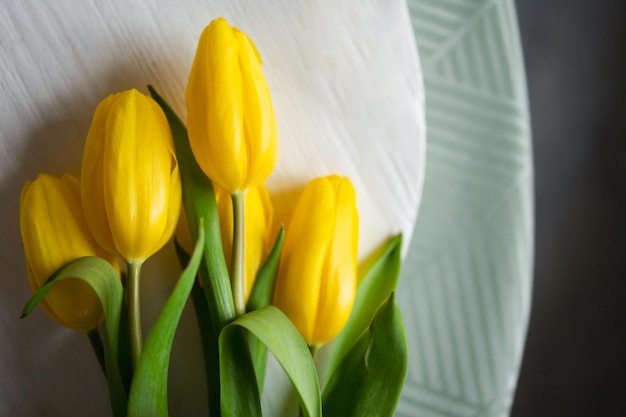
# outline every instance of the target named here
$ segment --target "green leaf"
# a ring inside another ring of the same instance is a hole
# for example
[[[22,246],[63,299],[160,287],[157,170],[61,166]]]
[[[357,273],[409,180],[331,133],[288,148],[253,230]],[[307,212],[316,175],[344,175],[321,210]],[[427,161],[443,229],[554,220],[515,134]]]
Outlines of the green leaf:
[[[391,292],[395,291],[399,276],[401,265],[401,258],[402,236],[398,235],[390,240],[387,244],[383,246],[368,260],[359,268],[359,284],[351,314],[344,328],[336,338],[327,366],[326,381],[339,363],[352,346],[370,324],[375,313]]]
[[[307,345],[291,322],[280,310],[273,306],[267,306],[242,316],[224,328],[220,336],[220,372],[222,387],[222,416],[227,417],[253,417],[261,415],[259,394],[256,382],[247,365],[247,352],[242,341],[246,336],[240,331],[242,327],[258,338],[274,355],[291,381],[299,397],[302,410],[307,417],[321,417],[320,390],[315,365]]]
[[[247,311],[255,310],[270,304],[273,295],[274,285],[284,238],[284,229],[282,226],[278,233],[272,250],[257,274],[247,305]]]
[[[104,337],[104,351],[107,379],[109,386],[109,393],[114,415],[118,417],[126,416],[126,396],[118,365],[118,347],[120,319],[123,297],[123,288],[118,275],[114,268],[105,260],[97,257],[82,257],[68,263],[53,274],[40,289],[36,291],[26,304],[22,313],[22,318],[30,314],[52,288],[60,281],[66,279],[81,279],[92,287],[98,296],[102,304],[105,316]]]
[[[384,417],[393,415],[399,399],[406,375],[408,359],[408,346],[399,308],[392,293],[376,314],[369,330],[363,333],[344,358],[331,376],[322,396],[323,412],[325,417],[366,416]]]
[[[219,220],[214,191],[211,181],[207,178],[199,166],[190,147],[187,130],[182,122],[168,104],[156,91],[152,86],[148,86],[151,95],[160,106],[165,114],[171,129],[180,171],[183,195],[183,202],[192,239],[197,239],[198,221],[200,217],[204,218],[204,230],[206,238],[204,246],[204,254],[200,267],[200,277],[211,319],[211,324],[214,334],[206,336],[211,340],[217,341],[219,332],[225,325],[233,320],[236,316],[230,279],[223,252]],[[220,407],[219,402],[220,394],[219,379],[213,374],[208,375],[210,399],[217,399],[209,403],[211,415],[218,415]],[[219,368],[218,348],[205,350],[205,353],[206,367],[214,370]]]
[[[221,389],[220,394],[222,417],[258,417],[262,416],[259,392],[254,369],[245,335],[240,327],[228,325],[222,331],[219,338],[220,362],[219,372]]]
[[[213,365],[212,361],[218,358],[218,338],[210,318],[210,313],[204,291],[196,278],[191,293],[191,298],[193,303],[202,343],[202,347],[209,403],[209,416],[219,416],[219,393],[220,389],[218,367],[219,365],[217,359]],[[175,239],[175,248],[181,267],[188,264],[190,257]]]
[[[219,416],[220,393],[219,366],[218,356],[219,352],[217,335],[210,319],[209,310],[203,290],[196,279],[191,292],[191,298],[194,305],[202,343],[205,373],[207,384],[209,411],[209,416]]]
[[[203,229],[200,224],[197,243],[188,266],[182,273],[172,293],[152,329],[147,339],[133,377],[128,404],[128,417],[141,417],[145,416],[158,417],[168,417],[167,392],[167,384],[169,360],[172,344],[177,326],[195,280],[201,259],[205,236]]]
[[[119,331],[118,344],[119,348],[118,355],[118,365],[124,387],[126,393],[130,392],[130,388],[133,376],[134,366],[132,359],[132,353],[130,335],[128,306],[126,302],[123,302],[121,307]],[[122,283],[125,288],[126,278],[122,272]]]
[[[275,280],[277,272],[284,239],[284,228],[280,227],[274,246],[267,259],[257,274],[247,305],[247,311],[252,311],[270,305],[273,294]],[[267,347],[255,336],[251,333],[248,338],[248,343],[255,370],[256,377],[259,389],[259,394],[263,392],[267,361]]]
[[[202,217],[204,221],[204,229],[206,236],[203,259],[200,268],[200,274],[211,315],[213,324],[217,332],[226,324],[236,317],[229,275],[222,248],[220,227],[213,186],[211,182],[205,175],[196,161],[190,146],[186,128],[182,122],[168,104],[156,91],[152,86],[148,86],[151,95],[164,111],[172,132],[182,183],[183,203],[187,216],[189,229],[193,240],[197,240],[198,220]]]

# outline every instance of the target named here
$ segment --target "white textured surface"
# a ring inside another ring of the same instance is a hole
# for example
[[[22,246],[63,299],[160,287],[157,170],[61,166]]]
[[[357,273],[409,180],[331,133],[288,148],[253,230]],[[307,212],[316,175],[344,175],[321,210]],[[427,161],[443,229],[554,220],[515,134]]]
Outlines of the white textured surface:
[[[26,280],[18,222],[20,188],[40,171],[78,174],[84,140],[95,105],[108,94],[132,87],[145,91],[145,84],[152,83],[182,114],[185,85],[198,37],[205,24],[221,14],[252,37],[264,59],[264,67],[274,101],[281,143],[278,167],[270,181],[270,190],[279,194],[302,185],[314,176],[336,172],[351,177],[356,185],[361,216],[361,253],[363,257],[390,235],[401,231],[410,237],[418,206],[423,174],[424,144],[423,93],[418,60],[406,7],[403,1],[254,1],[109,1],[105,2],[60,0],[53,2],[0,2],[0,186],[3,201],[0,212],[0,415],[76,415],[105,416],[110,414],[105,384],[85,337],[58,327],[39,310],[23,321],[17,319],[30,291]],[[175,348],[171,382],[179,392],[183,388],[202,394],[198,365],[183,367],[197,351],[198,338],[187,322],[177,342],[191,347]],[[143,287],[146,316],[153,317],[172,281],[152,281]],[[183,401],[177,394],[171,402],[181,415],[195,415],[203,400]],[[165,263],[155,259],[148,271],[169,270]]]

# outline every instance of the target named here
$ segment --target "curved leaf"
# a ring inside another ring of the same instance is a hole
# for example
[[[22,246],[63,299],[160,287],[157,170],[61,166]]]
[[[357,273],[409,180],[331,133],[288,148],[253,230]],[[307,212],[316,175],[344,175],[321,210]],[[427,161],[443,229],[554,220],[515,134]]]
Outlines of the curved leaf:
[[[175,287],[166,304],[154,325],[146,341],[134,375],[129,396],[128,409],[129,417],[168,417],[167,392],[167,382],[170,353],[176,329],[195,280],[202,255],[205,237],[201,218],[197,243],[187,268],[183,271]]]
[[[325,417],[368,416],[384,417],[393,415],[399,399],[407,372],[408,354],[408,346],[399,308],[392,293],[377,312],[368,332],[364,332],[335,370],[323,392],[323,412]]]
[[[325,381],[329,377],[342,359],[370,324],[374,315],[379,307],[395,289],[398,282],[401,264],[402,235],[397,235],[381,248],[367,261],[359,269],[359,284],[351,314],[344,328],[334,340],[334,345],[329,358]]]
[[[213,370],[219,368],[216,364],[213,368],[213,359],[217,365],[217,360],[219,352],[217,335],[211,321],[210,313],[205,294],[198,280],[196,278],[191,291],[191,299],[193,303],[196,317],[201,338],[205,372],[210,410],[208,415],[219,415],[219,374]],[[174,240],[175,247],[180,265],[183,267],[189,263],[190,255]]]
[[[114,268],[106,261],[98,257],[87,256],[79,258],[68,263],[53,274],[40,289],[33,294],[24,307],[22,317],[26,316],[31,313],[56,283],[64,279],[81,279],[92,287],[98,296],[102,304],[105,316],[104,348],[105,364],[110,397],[114,415],[118,417],[126,415],[126,396],[118,365],[118,350],[120,319],[123,297],[123,288],[118,275]]]
[[[250,375],[249,355],[242,340],[246,337],[241,331],[242,327],[247,330],[267,346],[276,358],[291,381],[299,397],[301,406],[306,417],[321,417],[320,389],[314,362],[307,345],[291,322],[280,310],[273,306],[267,306],[242,316],[224,328],[220,336],[220,370],[222,390],[222,416],[252,417],[261,415],[259,394],[254,374]]]

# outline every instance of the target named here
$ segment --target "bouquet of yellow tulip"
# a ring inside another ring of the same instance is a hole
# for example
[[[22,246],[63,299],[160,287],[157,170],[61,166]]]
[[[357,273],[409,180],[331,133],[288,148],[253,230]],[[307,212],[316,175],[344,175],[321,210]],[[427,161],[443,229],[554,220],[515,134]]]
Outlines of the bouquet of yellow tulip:
[[[245,34],[219,17],[201,34],[186,93],[187,128],[151,86],[151,98],[131,89],[108,97],[98,105],[86,140],[80,180],[67,175],[57,178],[44,173],[25,185],[21,196],[20,223],[28,275],[34,294],[23,310],[24,317],[38,305],[59,324],[88,334],[107,379],[114,416],[168,416],[167,380],[170,351],[183,308],[190,297],[193,302],[202,338],[210,416],[260,416],[268,349],[275,357],[290,380],[299,399],[301,416],[392,416],[406,375],[407,347],[401,317],[393,296],[399,273],[401,237],[391,239],[361,267],[357,266],[358,219],[355,191],[349,179],[334,175],[313,179],[302,192],[286,226],[274,231],[272,205],[264,183],[276,165],[278,144],[275,117],[258,50]],[[183,270],[169,298],[147,337],[142,336],[139,289],[141,265],[171,239],[178,227],[176,247]],[[327,376],[320,382],[316,366],[316,352],[321,348],[328,349],[328,363],[317,365]]]

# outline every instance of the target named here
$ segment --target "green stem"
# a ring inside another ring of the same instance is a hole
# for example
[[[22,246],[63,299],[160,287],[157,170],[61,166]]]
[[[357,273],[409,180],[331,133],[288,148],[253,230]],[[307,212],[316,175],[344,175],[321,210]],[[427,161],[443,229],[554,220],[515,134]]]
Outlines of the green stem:
[[[93,350],[98,360],[100,366],[106,377],[106,369],[104,355],[104,349],[102,341],[97,328],[96,328],[86,333],[89,339]]]
[[[231,277],[234,303],[237,316],[245,315],[245,293],[244,270],[245,243],[244,234],[245,227],[244,214],[244,203],[245,193],[236,193],[232,194],[233,214],[233,239],[231,265]]]
[[[133,366],[136,367],[139,361],[141,355],[143,339],[142,338],[140,306],[140,270],[143,262],[128,262],[128,269],[127,296],[128,309],[129,327]]]

